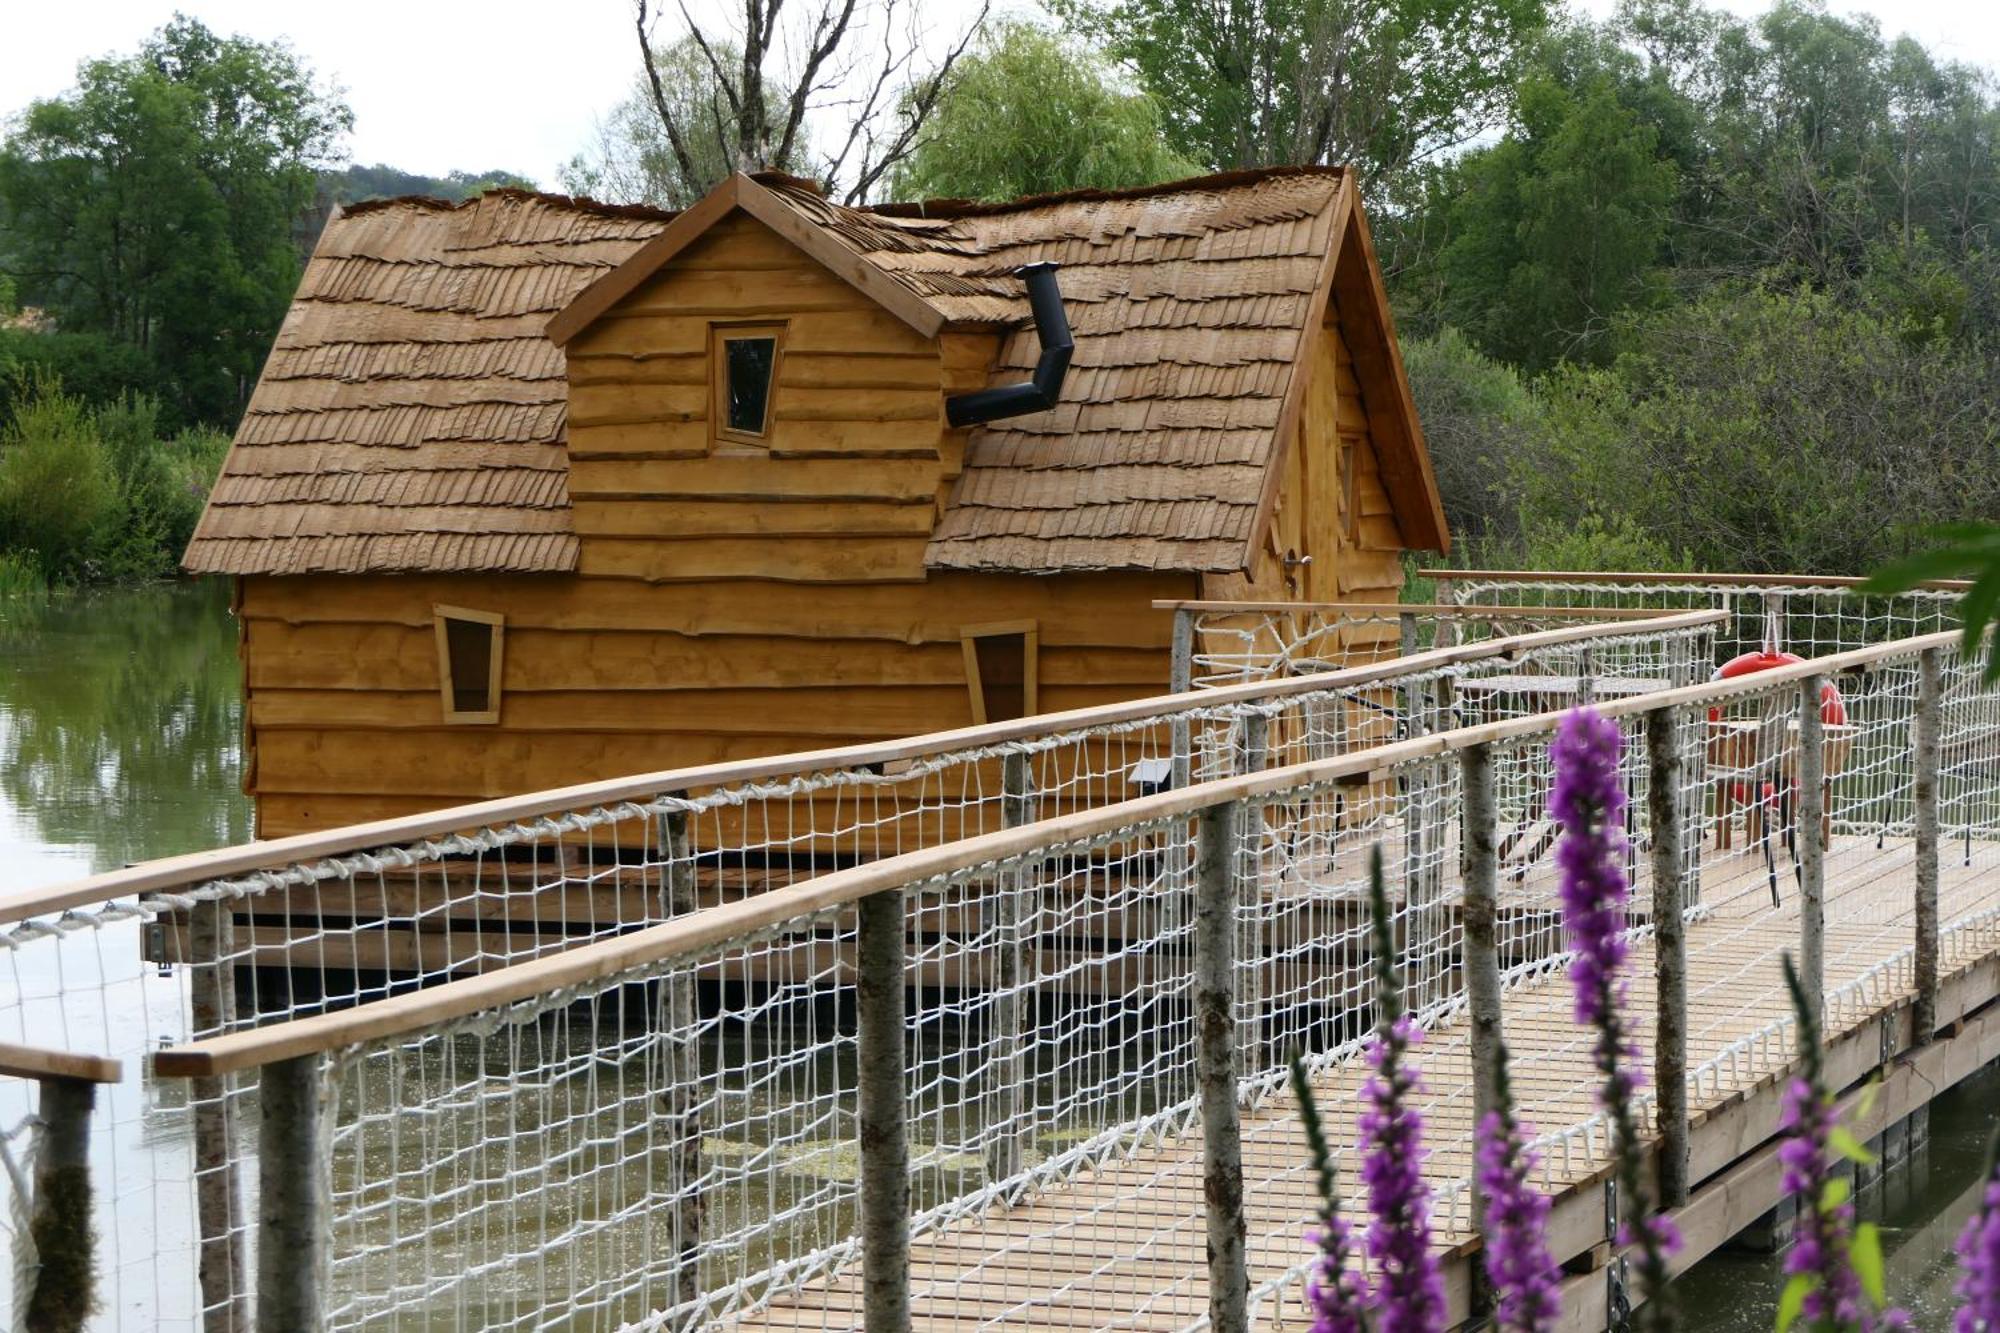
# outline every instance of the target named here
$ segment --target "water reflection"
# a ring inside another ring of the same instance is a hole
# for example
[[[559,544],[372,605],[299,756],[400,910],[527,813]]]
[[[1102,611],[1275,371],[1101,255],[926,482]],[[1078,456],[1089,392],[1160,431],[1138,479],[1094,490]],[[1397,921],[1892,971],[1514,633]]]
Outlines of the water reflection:
[[[251,833],[250,803],[240,790],[242,702],[234,623],[228,613],[226,584],[210,581],[199,584],[160,585],[88,595],[0,601],[0,889],[17,889],[136,861],[240,841]]]
[[[1860,1216],[1881,1226],[1889,1298],[1911,1312],[1916,1329],[1941,1331],[1951,1329],[1956,1268],[1952,1249],[1959,1231],[1979,1203],[1984,1153],[2000,1111],[2000,1065],[1993,1065],[1963,1081],[1933,1102],[1929,1145],[1902,1169],[1859,1197]],[[1783,1258],[1725,1250],[1697,1265],[1680,1281],[1687,1327],[1721,1333],[1769,1333],[1784,1283]]]

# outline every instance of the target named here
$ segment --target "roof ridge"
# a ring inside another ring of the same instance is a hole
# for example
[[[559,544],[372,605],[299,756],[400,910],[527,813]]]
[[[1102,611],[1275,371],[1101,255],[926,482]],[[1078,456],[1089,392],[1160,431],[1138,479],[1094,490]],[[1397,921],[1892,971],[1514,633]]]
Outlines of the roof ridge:
[[[1309,176],[1342,177],[1351,171],[1347,166],[1306,165],[1248,168],[1184,178],[1149,185],[1111,189],[1088,188],[1026,196],[1007,201],[988,201],[947,198],[857,206],[841,205],[854,211],[892,218],[945,219],[1003,214],[1068,203],[1136,200],[1169,194],[1244,188],[1267,180]]]
[[[369,199],[340,205],[341,217],[348,217],[398,206],[414,207],[441,212],[463,211],[495,196],[531,202],[590,215],[666,222],[679,216],[679,211],[640,204],[618,204],[602,202],[587,196],[575,196],[504,186],[493,188],[456,202],[418,194]]]

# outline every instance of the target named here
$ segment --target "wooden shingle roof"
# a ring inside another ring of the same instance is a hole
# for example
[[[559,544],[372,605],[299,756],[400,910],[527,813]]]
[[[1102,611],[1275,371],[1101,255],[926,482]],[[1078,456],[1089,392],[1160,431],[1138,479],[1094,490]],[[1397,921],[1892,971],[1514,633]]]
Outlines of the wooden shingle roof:
[[[428,200],[395,200],[357,206],[329,222],[308,265],[184,561],[189,571],[249,574],[502,571],[541,572],[575,569],[578,552],[570,521],[565,440],[566,381],[563,355],[543,334],[549,316],[665,227],[672,214],[500,190],[455,207]]]
[[[1349,340],[1397,518],[1410,545],[1443,548],[1443,518],[1350,178],[1337,169],[1269,169],[1120,192],[1086,192],[992,205],[947,202],[868,209],[845,208],[784,177],[734,177],[683,215],[501,190],[456,207],[415,199],[359,206],[327,225],[186,556],[190,571],[246,574],[574,570],[578,554],[566,488],[564,343],[723,217],[741,209],[761,219],[927,337],[949,326],[1001,333],[994,383],[1025,379],[1039,350],[1017,270],[1029,262],[1054,260],[1077,345],[1057,407],[977,428],[925,556],[930,568],[1040,573],[1098,568],[1230,572],[1250,567],[1303,398],[1306,341],[1330,311]]]

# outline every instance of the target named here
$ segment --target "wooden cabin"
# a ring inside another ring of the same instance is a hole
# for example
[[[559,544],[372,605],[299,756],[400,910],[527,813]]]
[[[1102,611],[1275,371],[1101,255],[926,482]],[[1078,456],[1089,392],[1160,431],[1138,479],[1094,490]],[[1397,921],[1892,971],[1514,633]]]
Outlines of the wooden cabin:
[[[735,177],[680,215],[505,190],[457,206],[407,199],[353,206],[325,227],[185,559],[189,571],[235,577],[248,703],[247,778],[265,837],[602,777],[920,732],[1155,693],[1168,684],[1170,617],[1149,605],[1161,597],[1392,601],[1405,549],[1444,550],[1446,528],[1352,176],[1336,169],[1281,169],[1018,201],[848,208],[785,176]],[[960,429],[948,424],[949,398],[1028,378],[1041,348],[1018,271],[1052,260],[1075,351],[1053,407]]]

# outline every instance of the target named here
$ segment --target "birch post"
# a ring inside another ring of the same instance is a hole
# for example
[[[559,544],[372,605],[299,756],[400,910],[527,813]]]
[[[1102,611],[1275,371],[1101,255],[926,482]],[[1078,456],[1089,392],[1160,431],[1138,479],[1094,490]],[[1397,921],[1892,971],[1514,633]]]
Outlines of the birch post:
[[[1915,879],[1914,1002],[1913,1037],[1918,1044],[1929,1043],[1936,1035],[1939,962],[1940,821],[1939,802],[1939,776],[1942,735],[1942,686],[1939,650],[1927,649],[1920,654],[1914,735],[1915,746],[1913,783]]]
[[[1501,1055],[1504,1043],[1502,995],[1497,939],[1497,806],[1491,745],[1479,743],[1460,752],[1463,799],[1462,817],[1464,966],[1470,1028],[1469,1033],[1473,1081],[1473,1123],[1478,1126],[1497,1105]]]
[[[1662,1206],[1678,1208],[1688,1203],[1691,1141],[1687,1088],[1688,1011],[1684,873],[1683,776],[1679,713],[1662,707],[1646,714],[1646,737],[1649,763],[1648,810],[1651,833],[1652,916],[1654,928],[1656,998],[1655,1068],[1656,1124],[1660,1137],[1658,1174]]]
[[[228,1078],[206,1077],[190,1081],[198,1238],[197,1274],[206,1333],[247,1333],[250,1323],[243,1254],[235,1234],[241,1195],[230,1126],[233,1115]],[[196,902],[189,912],[190,1003],[193,1035],[198,1039],[227,1033],[235,1026],[235,992],[233,976],[233,903],[221,899]]]
[[[1800,963],[1804,989],[1816,1019],[1824,1019],[1824,811],[1824,731],[1820,707],[1824,677],[1814,674],[1801,681],[1799,696],[1797,774],[1800,790],[1795,835],[1801,873]]]
[[[1262,923],[1259,873],[1265,826],[1265,808],[1254,802],[1244,802],[1240,810],[1240,863],[1237,875],[1238,904],[1240,908],[1239,957],[1247,966],[1239,968],[1237,1004],[1239,1049],[1246,1061],[1261,1069],[1263,1061],[1263,1003],[1262,972],[1264,936]],[[1269,717],[1252,712],[1243,718],[1243,742],[1238,765],[1238,775],[1259,773],[1269,765]]]
[[[1237,1095],[1240,1066],[1235,1017],[1238,840],[1242,811],[1234,802],[1203,809],[1197,820],[1196,846],[1194,995],[1197,1041],[1196,1065],[1202,1109],[1205,1211],[1209,1276],[1209,1324],[1214,1333],[1247,1333],[1248,1286],[1243,1175]]]
[[[995,923],[998,945],[994,979],[991,1132],[993,1136],[989,1152],[989,1178],[996,1181],[1009,1179],[1021,1170],[1034,1130],[1031,1107],[1024,1100],[1027,1074],[1024,1043],[1028,1024],[1025,963],[1026,933],[1036,911],[1026,871],[1018,866],[1001,870],[996,887]],[[1034,820],[1029,756],[1013,751],[1002,759],[1002,823],[1007,828],[1022,827]]]
[[[1170,692],[1177,695],[1192,691],[1192,658],[1195,642],[1195,612],[1186,608],[1178,608],[1174,614],[1170,666]],[[1170,723],[1171,781],[1175,789],[1183,789],[1191,783],[1192,724],[1184,713],[1177,713]]]
[[[89,1125],[95,1101],[95,1084],[85,1080],[51,1076],[39,1080],[38,1121],[29,1231],[37,1261],[18,1326],[34,1333],[82,1333],[95,1306],[96,1239],[93,1226],[93,1202],[89,1168]]]
[[[324,1281],[327,1264],[327,1241],[323,1202],[329,1165],[322,1151],[322,1057],[317,1052],[264,1065],[259,1078],[259,1215],[256,1326],[258,1333],[314,1333],[324,1327]]]
[[[700,1111],[701,1066],[695,1031],[697,1019],[694,972],[690,967],[678,967],[664,980],[664,1018],[668,1085],[664,1095],[669,1178],[673,1201],[673,1242],[676,1253],[674,1290],[677,1301],[690,1304],[700,1296],[699,1254],[707,1202],[697,1191],[702,1175],[702,1130]],[[695,867],[686,811],[670,811],[660,816],[660,838],[665,877],[666,913],[670,920],[692,915],[698,908]]]
[[[906,1333],[909,1328],[910,1196],[905,1034],[905,893],[900,887],[877,892],[859,901],[857,1010],[859,1173],[863,1322],[864,1333]]]

